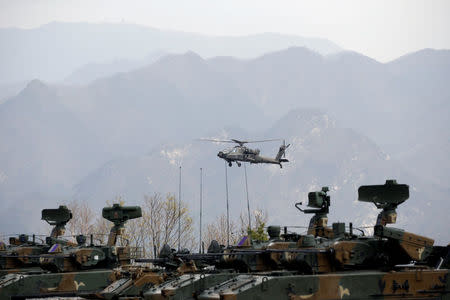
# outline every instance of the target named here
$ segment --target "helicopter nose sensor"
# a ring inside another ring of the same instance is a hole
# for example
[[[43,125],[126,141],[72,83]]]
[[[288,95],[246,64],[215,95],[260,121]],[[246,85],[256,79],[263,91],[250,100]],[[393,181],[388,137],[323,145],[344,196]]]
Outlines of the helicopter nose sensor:
[[[224,153],[221,151],[216,155],[221,158],[224,156]]]

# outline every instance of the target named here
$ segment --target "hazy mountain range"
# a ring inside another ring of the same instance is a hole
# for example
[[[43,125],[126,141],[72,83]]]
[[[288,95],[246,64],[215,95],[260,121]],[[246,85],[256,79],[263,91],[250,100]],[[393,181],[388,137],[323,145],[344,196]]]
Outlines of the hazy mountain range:
[[[294,47],[249,59],[242,59],[225,56],[206,59],[193,52],[167,55],[157,52],[146,60],[132,59],[124,63],[98,63],[81,69],[69,77],[65,75],[59,78],[59,83],[48,84],[34,79],[18,94],[0,105],[0,197],[3,208],[0,218],[0,227],[3,232],[31,230],[39,224],[41,209],[74,199],[89,201],[98,209],[108,200],[121,195],[128,203],[139,204],[144,194],[178,192],[178,166],[183,165],[183,199],[188,201],[195,216],[197,212],[199,168],[203,166],[205,173],[205,214],[210,222],[225,208],[224,163],[216,157],[217,151],[227,146],[194,141],[200,137],[237,138],[284,138],[292,144],[287,153],[288,162],[282,170],[277,166],[247,166],[251,206],[268,209],[271,222],[280,224],[305,225],[308,220],[292,207],[295,202],[305,201],[307,192],[327,184],[332,190],[332,204],[330,221],[354,221],[355,225],[372,225],[377,213],[373,205],[357,202],[357,186],[364,184],[381,184],[389,177],[411,185],[411,199],[399,208],[399,224],[417,233],[428,234],[447,244],[450,238],[446,216],[449,206],[446,200],[450,187],[445,179],[450,174],[449,145],[450,51],[426,49],[383,64],[357,53],[345,52],[324,56],[306,48]],[[237,215],[246,204],[242,168],[229,168],[231,212]],[[278,143],[257,145],[265,155],[276,155]]]
[[[100,24],[78,23],[60,23],[54,22],[34,29],[0,28],[0,84],[39,78],[46,81],[60,81],[68,76],[73,72],[87,64],[101,64],[119,60],[126,61],[142,60],[156,51],[178,53],[193,51],[204,57],[210,57],[222,55],[229,55],[242,58],[249,58],[258,56],[268,52],[284,49],[293,46],[304,46],[324,54],[339,52],[341,48],[332,42],[324,39],[302,37],[268,33],[238,37],[215,37],[183,32],[161,30],[154,28],[130,24]],[[129,68],[127,62],[125,69]]]
[[[273,224],[296,225],[306,225],[311,217],[304,215],[294,208],[294,203],[302,201],[306,204],[308,191],[318,190],[325,185],[330,186],[332,198],[330,221],[352,222],[358,226],[369,226],[374,224],[378,212],[373,204],[357,202],[357,188],[361,185],[372,183],[383,183],[388,178],[396,178],[399,182],[411,184],[411,199],[399,208],[398,226],[405,227],[414,232],[433,236],[442,242],[450,238],[445,225],[445,213],[444,207],[448,207],[445,198],[448,189],[424,182],[409,172],[397,161],[392,161],[373,141],[351,129],[343,128],[326,114],[318,110],[300,109],[291,111],[259,136],[284,136],[291,144],[287,157],[290,161],[281,169],[277,166],[252,165],[247,166],[249,194],[252,209],[262,209],[267,211]],[[224,162],[215,157],[218,150],[228,146],[193,141],[189,143],[174,145],[162,145],[142,155],[112,160],[92,172],[75,186],[75,198],[97,203],[99,199],[113,199],[119,195],[127,199],[142,199],[144,194],[151,194],[155,192],[177,194],[179,168],[182,164],[183,184],[182,199],[189,202],[196,222],[198,222],[200,167],[204,170],[203,184],[204,188],[203,203],[205,222],[214,222],[218,214],[226,212],[225,179],[224,168],[228,168],[230,210],[236,219],[241,212],[246,212],[246,198],[243,168],[224,166]],[[225,129],[209,136],[221,138],[250,135],[242,129]],[[266,155],[275,156],[279,143],[270,143],[261,150]]]

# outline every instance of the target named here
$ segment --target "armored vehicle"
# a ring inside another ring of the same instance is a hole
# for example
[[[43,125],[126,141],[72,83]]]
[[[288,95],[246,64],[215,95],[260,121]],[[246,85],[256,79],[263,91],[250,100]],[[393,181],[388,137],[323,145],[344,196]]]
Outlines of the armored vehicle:
[[[39,266],[44,270],[29,272],[20,272],[6,275],[0,279],[0,299],[8,299],[12,297],[20,298],[60,296],[73,296],[82,293],[94,293],[106,287],[117,279],[114,268],[130,263],[129,246],[116,246],[117,237],[123,233],[125,223],[129,220],[143,216],[140,207],[130,206],[122,206],[115,204],[111,207],[105,207],[102,212],[104,218],[114,223],[110,231],[107,245],[94,245],[91,235],[91,243],[87,246],[85,236],[77,236],[77,245],[68,245],[59,241],[61,240],[51,238],[52,244],[46,253],[38,256],[25,256],[25,258],[38,258]]]
[[[47,252],[53,244],[57,243],[68,246],[72,246],[76,245],[69,241],[58,238],[65,234],[65,225],[69,222],[72,217],[71,211],[65,206],[61,206],[56,209],[46,209],[42,210],[42,219],[49,223],[53,228],[51,234],[46,238],[45,242],[38,243],[34,234],[31,241],[27,234],[22,234],[17,238],[12,236],[9,240],[9,246],[4,245],[0,245],[0,276],[10,273],[32,271],[40,271],[40,263],[39,259],[42,254]]]
[[[397,184],[395,180],[389,180],[383,185],[363,186],[358,189],[359,201],[372,202],[382,210],[378,216],[373,236],[357,236],[351,231],[346,233],[344,224],[336,223],[329,229],[325,221],[329,200],[326,195],[326,187],[322,191],[309,194],[309,205],[313,210],[304,210],[305,213],[314,213],[308,231],[317,241],[327,237],[328,243],[322,246],[311,248],[311,252],[317,255],[321,249],[325,251],[323,256],[314,261],[301,254],[297,254],[288,249],[283,254],[297,256],[293,261],[301,262],[295,270],[301,270],[304,275],[268,272],[264,274],[253,272],[241,275],[203,291],[198,295],[196,299],[381,299],[430,299],[450,299],[450,273],[448,269],[450,256],[449,247],[434,246],[434,241],[429,238],[407,232],[401,229],[385,226],[396,222],[396,207],[409,198],[409,185]]]
[[[331,202],[326,186],[319,191],[308,193],[308,209],[301,208],[301,202],[294,205],[304,213],[313,214],[306,234],[289,233],[285,227],[283,231],[277,226],[268,226],[269,242],[254,241],[244,236],[237,246],[225,248],[213,241],[206,253],[193,254],[170,251],[170,247],[164,246],[158,259],[140,260],[144,262],[152,262],[157,268],[131,272],[95,296],[99,298],[118,299],[290,299],[450,299],[450,255],[449,246],[435,246],[432,239],[389,226],[396,222],[396,207],[409,198],[409,185],[397,184],[395,180],[388,180],[384,185],[360,186],[358,193],[360,201],[373,203],[381,210],[374,228],[374,236],[358,235],[352,224],[334,223],[328,227],[328,214]]]

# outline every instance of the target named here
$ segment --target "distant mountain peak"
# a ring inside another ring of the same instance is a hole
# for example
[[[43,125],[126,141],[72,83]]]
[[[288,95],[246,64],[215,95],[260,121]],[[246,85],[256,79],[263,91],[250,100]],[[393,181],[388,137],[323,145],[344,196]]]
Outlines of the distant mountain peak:
[[[171,54],[164,56],[156,62],[157,64],[174,63],[204,63],[205,61],[201,56],[196,53],[192,51],[188,51],[182,54]]]
[[[324,110],[315,108],[298,108],[290,111],[276,122],[272,127],[278,132],[284,132],[286,136],[296,136],[300,134],[304,134],[316,128],[322,130],[336,127],[336,121],[325,112]]]
[[[34,96],[35,95],[41,95],[45,93],[49,93],[50,92],[50,88],[45,83],[38,79],[34,79],[29,82],[21,93],[21,94],[26,95]]]
[[[188,51],[183,54],[184,58],[185,57],[196,59],[203,60],[203,58],[195,52],[193,51]]]
[[[45,83],[38,79],[33,79],[27,84],[26,88],[29,89],[44,89],[48,87],[45,84]]]
[[[414,52],[408,53],[388,63],[389,64],[400,64],[402,63],[417,64],[425,62],[428,63],[431,61],[436,61],[437,64],[442,64],[443,60],[446,62],[450,61],[450,49],[437,49],[425,48]]]
[[[302,57],[307,56],[321,58],[322,56],[321,54],[309,48],[302,46],[294,46],[278,51],[273,52],[262,55],[261,58],[275,57],[280,56],[284,56],[290,58]]]
[[[19,99],[23,99],[25,102],[33,102],[37,103],[38,102],[42,104],[46,102],[45,106],[56,98],[56,94],[52,88],[42,81],[38,79],[34,79],[28,83],[24,89],[17,95]]]
[[[381,64],[381,63],[374,59],[360,53],[353,51],[349,51],[345,50],[337,53],[330,54],[325,56],[327,60],[334,61],[350,60],[357,61],[358,63],[375,64]]]

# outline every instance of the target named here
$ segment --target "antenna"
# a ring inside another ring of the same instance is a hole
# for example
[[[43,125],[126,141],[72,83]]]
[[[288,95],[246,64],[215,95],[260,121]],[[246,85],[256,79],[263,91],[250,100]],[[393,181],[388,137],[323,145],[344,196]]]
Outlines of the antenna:
[[[249,226],[248,227],[250,231],[251,229],[251,222],[250,207],[249,202],[248,185],[247,178],[246,163],[244,163],[244,170],[245,178],[246,196],[247,203],[248,215],[248,221]]]
[[[182,250],[181,249],[181,165],[179,168],[179,196],[178,214],[178,235],[178,251]]]
[[[202,175],[202,168],[200,168],[200,224],[199,229],[200,227],[199,247],[199,253],[202,253],[202,182],[203,184]]]
[[[227,218],[227,247],[229,247],[229,240],[230,234],[229,229],[229,205],[228,188],[227,170],[227,164],[225,160],[225,176],[226,194],[226,200]]]

